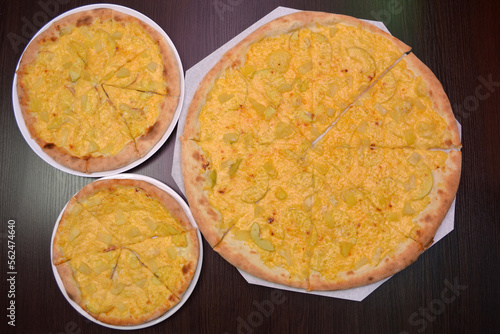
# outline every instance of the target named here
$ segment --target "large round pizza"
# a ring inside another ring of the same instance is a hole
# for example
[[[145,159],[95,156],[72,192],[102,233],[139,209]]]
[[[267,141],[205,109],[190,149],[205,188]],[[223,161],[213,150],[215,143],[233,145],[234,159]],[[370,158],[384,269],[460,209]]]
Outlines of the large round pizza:
[[[259,28],[223,56],[202,81],[189,108],[182,140],[182,165],[188,201],[201,231],[211,246],[233,265],[265,280],[310,290],[337,290],[368,284],[394,274],[409,265],[430,245],[456,194],[461,170],[461,146],[456,121],[443,88],[431,71],[400,41],[370,24],[350,17],[316,12],[300,12],[279,18]]]
[[[76,12],[55,21],[29,44],[21,59],[17,73],[17,91],[22,112],[29,133],[46,154],[61,165],[79,172],[89,173],[113,170],[124,166],[145,156],[162,137],[172,120],[179,101],[180,89],[180,73],[174,53],[161,33],[137,18],[109,8],[100,8]]]

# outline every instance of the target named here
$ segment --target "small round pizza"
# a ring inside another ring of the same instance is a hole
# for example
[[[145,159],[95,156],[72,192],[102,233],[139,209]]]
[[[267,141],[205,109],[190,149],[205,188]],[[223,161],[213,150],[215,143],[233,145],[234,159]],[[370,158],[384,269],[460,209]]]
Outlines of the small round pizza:
[[[408,266],[430,245],[456,194],[461,170],[460,136],[449,101],[436,77],[402,42],[372,25],[352,17],[316,12],[299,12],[276,19],[260,27],[225,54],[203,79],[190,105],[182,138],[182,165],[187,198],[202,234],[217,252],[235,266],[267,281],[310,290],[338,290],[369,284],[389,276]]]
[[[107,324],[122,326],[141,324],[159,317],[179,303],[194,277],[199,257],[199,247],[197,234],[179,203],[167,193],[146,181],[127,179],[105,179],[88,184],[70,200],[63,213],[55,234],[52,247],[52,261],[55,265],[69,297],[83,309],[96,319]]]
[[[47,155],[60,164],[75,171],[89,173],[113,170],[125,166],[147,154],[161,138],[171,123],[179,101],[180,91],[180,73],[175,54],[161,33],[137,18],[112,9],[102,8],[73,13],[57,20],[30,42],[21,59],[17,73],[17,92],[23,117],[30,135]]]

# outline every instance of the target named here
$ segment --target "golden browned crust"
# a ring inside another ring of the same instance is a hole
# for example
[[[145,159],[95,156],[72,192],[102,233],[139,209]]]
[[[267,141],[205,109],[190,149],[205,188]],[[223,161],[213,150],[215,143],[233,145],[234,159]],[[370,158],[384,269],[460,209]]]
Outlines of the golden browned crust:
[[[112,14],[113,10],[108,8],[98,8],[89,10],[75,13],[66,16],[53,23],[53,25],[57,31],[60,31],[62,27],[67,26],[77,27],[84,26],[89,26],[100,20],[103,21],[112,19]]]
[[[186,121],[183,133],[181,137],[181,154],[184,183],[186,194],[193,216],[204,236],[212,247],[214,246],[221,240],[223,232],[218,230],[216,227],[223,217],[218,212],[210,206],[207,193],[205,189],[207,179],[210,172],[210,163],[206,158],[202,149],[196,141],[200,135],[199,121],[198,118],[202,109],[206,102],[207,93],[213,88],[215,82],[225,70],[233,64],[232,59],[224,55],[219,62],[210,70],[200,84],[194,96],[187,112]]]
[[[390,34],[371,24],[362,20],[352,17],[343,15],[320,12],[313,12],[316,16],[315,22],[317,22],[323,25],[326,25],[334,23],[340,23],[360,27],[371,32],[371,33],[378,34],[385,38],[389,40],[398,48],[401,53],[406,53],[410,51],[411,47],[407,45],[395,37]]]
[[[359,286],[373,283],[390,276],[400,271],[408,266],[415,261],[424,249],[420,244],[409,238],[404,241],[390,254],[385,257],[375,266],[366,265],[356,270],[352,270],[347,272],[339,273],[336,278],[332,280],[328,280],[318,273],[312,270],[309,280],[310,282],[310,290],[334,290],[347,289]]]
[[[69,297],[78,304],[80,305],[82,304],[81,293],[79,285],[75,280],[73,276],[73,270],[69,262],[65,262],[56,266],[58,272],[65,289]]]
[[[413,221],[423,228],[415,233],[417,234],[411,236],[425,248],[427,248],[431,245],[436,232],[446,215],[455,197],[459,185],[461,170],[461,151],[450,151],[449,155],[446,161],[445,169],[432,170],[434,182],[433,187],[429,195],[431,202]]]
[[[155,123],[142,135],[135,139],[137,149],[141,156],[145,155],[158,143],[165,133],[169,126],[173,118],[179,102],[179,97],[173,96],[165,96],[159,108],[159,115]]]
[[[460,138],[456,120],[453,113],[450,102],[440,82],[431,70],[412,53],[403,58],[409,69],[413,71],[417,76],[421,76],[427,84],[428,94],[430,97],[434,107],[441,117],[443,117],[447,124],[447,131],[444,141],[444,147],[440,148],[452,148],[456,149],[461,147]]]
[[[180,80],[180,76],[179,67],[176,59],[173,52],[170,47],[162,36],[155,30],[148,26],[144,27],[154,39],[158,43],[164,67],[163,70],[163,74],[166,80],[167,84],[167,95],[174,97],[179,97],[181,93]]]
[[[252,249],[243,242],[234,239],[230,231],[224,238],[214,249],[216,251],[225,259],[230,263],[240,269],[250,274],[270,282],[281,284],[297,288],[308,289],[308,282],[307,278],[303,280],[301,279],[294,279],[286,269],[279,267],[268,267],[262,260],[259,253]]]
[[[188,265],[187,263],[183,269],[184,280],[183,284],[177,291],[173,291],[180,299],[186,291],[190,284],[194,276],[198,264],[199,256],[199,250],[200,246],[198,240],[197,230],[191,230],[186,233],[187,237],[188,245],[188,252],[191,256],[189,260]]]
[[[183,139],[181,143],[182,145],[182,163],[185,189],[187,198],[194,218],[200,230],[209,243],[213,248],[221,239],[223,233],[216,228],[222,218],[219,212],[210,206],[207,193],[205,189],[206,181],[209,173],[208,162],[204,159],[202,150],[196,141]]]
[[[52,143],[48,143],[38,137],[34,137],[35,140],[45,153],[51,157],[55,161],[64,166],[69,168],[83,173],[87,172],[87,164],[89,157],[84,157],[80,158],[73,155],[65,149],[57,146]]]
[[[131,140],[118,154],[109,156],[89,157],[87,163],[86,172],[90,173],[113,170],[127,165],[132,162],[140,158],[140,155],[137,150],[135,143]]]
[[[130,314],[125,317],[118,317],[110,315],[111,314],[101,313],[95,316],[96,319],[102,322],[117,326],[129,326],[141,324],[156,319],[164,314],[173,307],[181,301],[175,295],[171,294],[165,302],[157,308],[150,312],[139,316],[134,316]]]

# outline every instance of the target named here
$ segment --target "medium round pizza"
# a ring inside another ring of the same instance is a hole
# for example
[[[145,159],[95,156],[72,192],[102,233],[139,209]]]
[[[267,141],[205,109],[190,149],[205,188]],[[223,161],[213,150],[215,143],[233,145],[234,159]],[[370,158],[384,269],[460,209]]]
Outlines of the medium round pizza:
[[[396,273],[411,264],[430,245],[456,194],[461,170],[461,146],[457,124],[447,97],[436,77],[402,42],[372,25],[352,17],[316,12],[300,12],[279,18],[259,28],[226,53],[203,79],[190,105],[182,138],[182,162],[185,188],[191,209],[201,231],[214,250],[236,267],[268,281],[309,290],[338,290],[369,284]]]
[[[52,260],[70,298],[97,320],[108,324],[120,326],[141,324],[159,317],[179,303],[194,277],[199,255],[199,247],[197,234],[179,203],[164,191],[145,181],[128,179],[105,179],[88,184],[70,200],[63,213],[53,240],[52,251]]]
[[[34,38],[23,53],[17,73],[17,91],[21,110],[29,133],[45,153],[58,163],[75,171],[89,173],[113,170],[126,165],[146,155],[161,138],[169,126],[179,102],[180,90],[180,74],[174,52],[160,33],[144,22],[132,16],[107,8],[100,8],[73,13],[56,21]]]

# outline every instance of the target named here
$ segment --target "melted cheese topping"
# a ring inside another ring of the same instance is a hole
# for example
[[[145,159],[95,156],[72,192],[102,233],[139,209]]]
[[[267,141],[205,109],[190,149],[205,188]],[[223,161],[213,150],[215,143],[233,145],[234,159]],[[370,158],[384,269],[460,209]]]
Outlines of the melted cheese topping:
[[[185,231],[184,227],[169,212],[156,198],[151,197],[143,190],[139,188],[119,186],[112,191],[104,190],[99,191],[80,201],[84,209],[93,214],[97,219],[101,223],[119,239],[121,245],[133,244],[156,236],[165,236],[178,234]]]
[[[386,38],[358,27],[337,24],[331,27],[319,26],[300,29],[283,35],[267,37],[250,45],[244,56],[223,71],[208,94],[199,116],[200,135],[198,142],[204,152],[204,172],[207,179],[206,189],[210,205],[220,213],[221,219],[215,227],[224,245],[242,244],[248,255],[257,254],[263,264],[272,269],[284,269],[289,275],[289,282],[307,282],[311,272],[319,273],[326,281],[334,281],[347,272],[368,265],[375,266],[409,238],[417,240],[416,234],[421,228],[413,219],[431,202],[428,194],[433,186],[432,171],[446,168],[446,152],[418,150],[439,146],[445,127],[444,121],[435,110],[425,92],[421,78],[415,78],[402,61],[384,76],[379,76],[402,55],[396,46]],[[331,130],[313,148],[311,143],[332,125]],[[381,115],[380,106],[392,111]],[[410,128],[416,133],[416,127],[420,133],[415,140]],[[365,94],[361,94],[377,80],[375,85]],[[347,109],[361,95],[360,102]],[[391,118],[391,112],[397,110],[399,114]]]
[[[123,249],[114,272],[111,287],[107,292],[109,297],[109,302],[113,307],[107,310],[101,310],[101,319],[111,318],[122,319],[131,323],[135,323],[143,317],[148,316],[159,311],[165,311],[169,309],[179,301],[166,286],[149,270],[144,266],[141,263],[134,253],[126,249]]]
[[[108,249],[114,245],[118,244],[118,239],[89,212],[83,208],[82,204],[76,203],[72,206],[69,206],[62,220],[64,222],[59,225],[55,242],[57,247],[62,254],[62,257],[56,265],[88,252],[101,252]]]
[[[163,75],[164,68],[158,45],[140,25],[134,22],[117,22],[111,19],[100,19],[87,26],[83,25],[78,27],[67,25],[60,27],[61,35],[55,42],[49,41],[42,42],[36,59],[27,67],[21,80],[29,97],[29,110],[36,120],[34,126],[35,135],[46,141],[64,149],[72,155],[81,158],[107,156],[113,156],[119,153],[129,144],[135,145],[134,139],[144,134],[155,123],[159,113],[159,103],[167,92],[166,81]],[[103,90],[103,84],[115,86],[117,91],[110,100]]]

